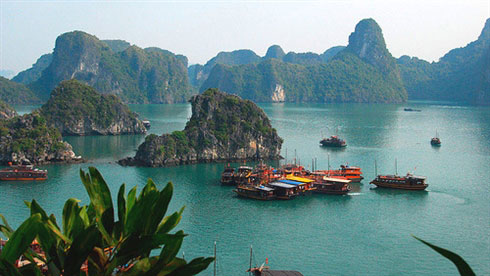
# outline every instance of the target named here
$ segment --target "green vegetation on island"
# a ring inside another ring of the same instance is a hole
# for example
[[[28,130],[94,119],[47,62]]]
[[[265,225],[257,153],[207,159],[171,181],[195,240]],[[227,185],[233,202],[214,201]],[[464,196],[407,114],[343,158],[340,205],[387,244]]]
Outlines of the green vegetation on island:
[[[89,86],[77,80],[68,80],[60,83],[52,92],[49,101],[41,107],[40,112],[50,126],[55,127],[64,135],[111,135],[141,133],[145,133],[146,129],[136,113],[132,112],[127,105],[123,104],[119,98],[113,95],[102,95]]]
[[[280,151],[283,140],[277,135],[276,130],[272,127],[265,113],[251,101],[241,99],[237,96],[224,93],[216,89],[209,89],[202,94],[195,96],[191,99],[192,109],[192,116],[186,125],[184,130],[158,136],[154,134],[147,136],[144,142],[139,147],[135,157],[131,157],[118,161],[123,165],[149,166],[153,167],[206,162],[272,159],[280,159]]]
[[[119,96],[124,103],[162,103],[185,102],[195,90],[190,85],[188,79],[186,58],[161,49],[155,48],[142,49],[136,46],[129,46],[123,41],[102,41],[92,35],[79,31],[75,31],[60,35],[57,39],[51,62],[42,72],[39,78],[27,85],[44,101],[47,101],[52,90],[63,80],[76,79],[88,84],[104,94],[113,94]]]
[[[5,102],[9,104],[35,104],[41,102],[39,98],[28,88],[24,85],[20,83],[15,82],[2,77],[0,77],[0,100]]]
[[[0,100],[0,120],[3,119],[9,119],[14,117],[18,115],[17,114],[15,110],[13,108],[3,101]]]
[[[46,269],[48,274],[53,276],[66,275],[152,275],[185,276],[195,275],[207,268],[214,258],[198,257],[188,262],[182,258],[177,257],[186,234],[181,230],[172,232],[181,219],[184,208],[166,216],[173,193],[173,186],[170,182],[160,191],[150,178],[138,196],[134,186],[126,195],[124,183],[117,194],[117,204],[113,206],[113,200],[108,186],[99,171],[90,166],[87,174],[80,169],[80,177],[90,199],[90,204],[81,206],[78,199],[70,198],[65,203],[59,225],[54,215],[48,215],[35,199],[26,203],[30,211],[30,216],[14,231],[7,222],[4,216],[0,215],[3,222],[0,226],[0,230],[9,240],[1,251],[0,260],[0,275],[42,275],[41,269]],[[43,256],[37,254],[29,247],[36,238],[43,252]],[[17,269],[15,263],[22,256],[31,263]],[[34,257],[39,260],[41,268],[35,262]]]
[[[20,116],[16,116],[10,119],[4,120],[0,120],[0,164],[6,165],[8,162],[17,163],[22,163],[41,164],[57,162],[77,162],[82,160],[76,156],[71,147],[68,143],[62,141],[60,132],[56,128],[50,127],[46,124],[46,119],[37,113],[33,113]]]
[[[453,49],[445,55],[437,62],[429,63],[423,60],[406,56],[402,56],[398,61],[402,77],[410,99],[451,101],[482,105],[490,105],[490,83],[489,79],[490,63],[490,19],[487,20],[479,38],[475,41],[462,48]]]
[[[235,66],[216,65],[208,78],[201,87],[201,92],[214,86],[224,91],[232,92],[244,98],[259,102],[283,101],[290,102],[380,102],[385,103],[406,101],[407,97],[396,62],[386,48],[381,30],[373,19],[365,19],[360,22],[349,38],[349,46],[340,50],[337,54],[326,63],[309,65],[295,64],[274,59],[268,59],[256,64],[251,64]]]

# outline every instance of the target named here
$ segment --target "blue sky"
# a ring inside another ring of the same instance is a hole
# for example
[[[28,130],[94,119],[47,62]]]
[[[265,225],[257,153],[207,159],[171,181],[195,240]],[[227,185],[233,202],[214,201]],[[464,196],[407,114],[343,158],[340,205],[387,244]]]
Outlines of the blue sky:
[[[478,37],[486,19],[490,17],[490,0],[461,1],[457,0],[435,1],[401,1],[397,0],[387,1],[214,1],[18,1],[0,0],[0,70],[22,71],[30,67],[40,55],[52,52],[56,37],[62,33],[74,30],[82,30],[103,39],[122,39],[142,47],[156,46],[188,57],[190,63],[204,63],[219,52],[240,49],[250,49],[263,56],[270,45],[277,44],[287,51],[320,53],[333,46],[347,44],[348,38],[358,21],[364,18],[374,18],[381,27],[389,50],[396,57],[406,54],[432,61],[437,60],[451,49],[464,46]]]

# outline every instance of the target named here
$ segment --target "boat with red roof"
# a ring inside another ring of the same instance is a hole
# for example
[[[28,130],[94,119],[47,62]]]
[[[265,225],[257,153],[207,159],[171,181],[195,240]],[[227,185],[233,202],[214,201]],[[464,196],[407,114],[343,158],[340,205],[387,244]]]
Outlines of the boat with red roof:
[[[43,180],[47,180],[47,170],[41,170],[36,168],[32,165],[13,165],[9,161],[9,167],[0,170],[0,180],[5,181],[24,181]]]

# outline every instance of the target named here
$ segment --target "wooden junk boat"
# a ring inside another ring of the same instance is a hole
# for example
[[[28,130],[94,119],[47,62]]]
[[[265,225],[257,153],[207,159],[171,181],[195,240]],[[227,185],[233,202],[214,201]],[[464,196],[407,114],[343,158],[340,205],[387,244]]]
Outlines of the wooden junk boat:
[[[251,175],[253,170],[253,168],[248,166],[241,166],[236,169],[228,165],[224,170],[221,176],[221,184],[224,185],[237,185],[245,182],[249,182],[248,179]]]
[[[258,186],[243,184],[239,184],[234,191],[238,196],[255,199],[262,200],[272,200],[276,198],[276,196],[274,192],[276,190],[272,188],[264,186]]]
[[[370,183],[383,188],[403,189],[406,190],[425,190],[429,185],[425,183],[426,177],[413,175],[408,172],[406,176],[390,175],[379,175],[373,180]]]
[[[8,167],[0,170],[0,180],[5,181],[20,181],[43,180],[47,180],[47,170],[41,170],[36,168],[32,165],[12,165],[10,162]]]
[[[318,170],[312,173],[323,175],[328,177],[343,178],[350,180],[352,181],[350,182],[360,182],[365,178],[362,176],[362,172],[360,167],[351,166],[347,165],[341,165],[339,170]]]
[[[295,185],[284,183],[277,181],[275,182],[269,183],[268,186],[274,189],[274,193],[277,199],[282,199],[287,200],[292,199],[299,195],[299,189],[297,185]]]
[[[327,194],[342,195],[347,194],[351,189],[349,183],[351,183],[351,180],[338,178],[324,177],[323,176],[322,180],[314,182],[315,192],[318,193]]]
[[[439,137],[438,138],[437,130],[436,132],[436,136],[432,138],[430,142],[432,146],[441,146],[441,141]]]
[[[321,146],[328,147],[346,147],[347,145],[345,141],[346,140],[341,139],[336,135],[332,135],[331,137],[322,139],[320,142]]]

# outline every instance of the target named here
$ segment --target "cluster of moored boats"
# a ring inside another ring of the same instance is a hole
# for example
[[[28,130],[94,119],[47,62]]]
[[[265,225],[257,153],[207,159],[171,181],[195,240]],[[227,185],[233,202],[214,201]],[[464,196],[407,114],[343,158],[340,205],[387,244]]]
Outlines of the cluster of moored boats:
[[[350,182],[359,182],[363,179],[361,168],[343,165],[337,170],[318,170],[312,171],[306,170],[303,166],[294,164],[287,164],[276,169],[262,163],[253,168],[249,166],[242,166],[235,168],[229,166],[224,169],[221,178],[222,185],[232,185],[236,186],[234,192],[240,196],[250,198],[262,200],[285,199],[292,199],[300,195],[308,195],[312,193],[335,194],[340,195],[347,194],[351,189]]]
[[[334,170],[318,170],[310,171],[306,169],[301,165],[291,164],[284,165],[277,169],[261,163],[254,167],[242,165],[237,168],[226,166],[221,176],[221,185],[236,186],[234,191],[238,196],[260,200],[291,199],[301,195],[308,195],[312,193],[317,193],[339,195],[345,195],[351,191],[351,183],[356,182],[360,182],[363,178],[361,168],[353,166],[341,165],[340,169]],[[409,190],[425,190],[428,186],[425,177],[408,173],[404,176],[394,175],[377,175],[375,179],[369,183],[381,188],[387,188]]]

